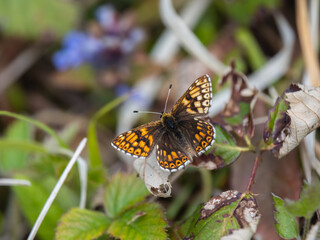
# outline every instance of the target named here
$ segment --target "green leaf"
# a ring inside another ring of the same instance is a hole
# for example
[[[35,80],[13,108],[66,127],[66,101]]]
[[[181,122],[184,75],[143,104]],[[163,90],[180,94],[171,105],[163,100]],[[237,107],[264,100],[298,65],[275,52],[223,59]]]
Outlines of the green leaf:
[[[244,24],[248,24],[253,16],[254,16],[255,11],[257,11],[261,8],[274,8],[279,5],[279,1],[275,0],[246,0],[245,3],[242,1],[236,1],[231,4],[228,4],[228,2],[221,0],[216,3],[220,5],[220,9],[222,12],[226,12],[229,17],[239,24],[241,23]]]
[[[14,0],[1,0],[0,19],[1,28],[5,34],[19,36],[26,38],[37,38],[47,32],[54,32],[57,36],[62,36],[73,28],[77,20],[78,10],[76,5],[68,1],[46,0],[30,0],[26,1]]]
[[[224,160],[224,164],[226,165],[230,164],[236,160],[239,156],[241,152],[241,149],[237,147],[235,139],[232,136],[228,131],[221,126],[217,124],[215,125],[216,133],[216,140],[214,144],[214,152],[213,152],[215,156],[219,157]]]
[[[112,223],[107,232],[116,238],[124,239],[147,240],[151,240],[156,239],[158,240],[163,239],[167,239],[166,231],[165,228],[167,227],[166,222],[164,219],[164,215],[159,205],[155,203],[145,203],[131,208],[127,210]]]
[[[0,169],[5,172],[8,171],[22,169],[26,167],[27,161],[28,153],[25,152],[18,149],[2,148],[0,148]],[[23,142],[27,142],[32,139],[31,138],[31,128],[29,124],[25,122],[21,121],[15,121],[8,127],[5,133],[4,140],[1,142],[5,142],[7,139],[9,142],[16,141]]]
[[[236,37],[238,41],[244,49],[244,52],[247,54],[250,65],[254,70],[261,68],[265,63],[266,59],[259,45],[256,40],[251,31],[250,31],[246,28],[239,28],[236,32]]]
[[[104,214],[99,212],[87,210],[86,209],[72,208],[67,214],[63,215],[57,228],[56,235],[56,240],[87,240],[94,239],[102,235],[107,229],[111,225],[111,220]]]
[[[274,205],[275,205],[276,210],[275,215],[275,219],[276,221],[275,226],[279,235],[283,238],[286,239],[290,239],[298,237],[299,233],[299,229],[298,224],[296,220],[296,217],[289,212],[284,206],[284,201],[279,197],[273,194]]]
[[[193,166],[202,167],[211,170],[219,169],[224,167],[230,164],[236,160],[239,156],[242,151],[247,151],[250,149],[236,146],[236,141],[228,131],[220,125],[216,123],[210,122],[214,125],[216,132],[216,138],[212,148],[210,149],[204,154],[199,157],[194,158],[192,164]]]
[[[101,182],[103,178],[102,179],[103,174],[102,169],[103,169],[102,164],[102,160],[100,154],[99,146],[96,133],[96,126],[99,119],[107,113],[116,107],[128,98],[128,97],[129,96],[125,95],[123,96],[118,98],[108,103],[104,106],[96,113],[95,114],[90,121],[88,131],[87,138],[88,136],[88,147],[90,163],[91,168],[95,175],[95,180]]]
[[[225,117],[224,120],[229,124],[232,126],[242,124],[242,122],[245,116],[249,114],[250,114],[250,103],[242,102],[241,103],[240,101],[239,106],[240,109],[238,113],[234,115],[229,117]]]
[[[128,208],[143,200],[149,193],[142,180],[135,175],[126,175],[118,173],[118,174],[114,175],[111,179],[107,185],[105,195],[105,206],[107,213],[109,217],[114,218],[118,216],[122,212]]]
[[[0,149],[13,149],[25,152],[32,153],[49,153],[49,151],[44,147],[40,144],[36,142],[15,140],[8,140],[4,139],[6,140],[0,140]],[[0,160],[1,162],[1,158]]]
[[[5,111],[0,111],[0,116],[3,115],[3,116],[12,117],[31,124],[39,128],[56,139],[56,140],[62,148],[63,147],[67,147],[67,146],[60,138],[55,132],[54,130],[42,123],[31,118],[29,118],[25,116],[9,112]]]
[[[225,236],[230,236],[235,237],[239,234],[240,230],[248,236],[248,240],[255,233],[260,217],[255,199],[250,193],[242,194],[237,191],[230,190],[222,193],[217,196],[212,198],[202,206],[199,206],[195,212],[176,232],[181,238],[204,239],[220,240]]]
[[[320,206],[320,183],[318,179],[313,177],[311,185],[309,185],[305,184],[299,200],[295,201],[290,200],[286,199],[284,204],[288,211],[292,214],[296,216],[308,218],[311,218],[314,213]]]
[[[32,185],[28,187],[24,186],[17,186],[13,188],[18,200],[20,208],[21,208],[24,215],[28,221],[31,227],[34,224],[50,193],[53,187],[49,189],[43,186],[41,181],[32,181],[26,177],[20,176],[19,178],[30,180]],[[55,200],[49,210],[40,227],[38,232],[39,236],[43,239],[54,239],[54,232],[58,222],[58,220],[61,216],[67,209],[63,209]],[[64,196],[66,201],[67,198],[68,200],[68,196]]]

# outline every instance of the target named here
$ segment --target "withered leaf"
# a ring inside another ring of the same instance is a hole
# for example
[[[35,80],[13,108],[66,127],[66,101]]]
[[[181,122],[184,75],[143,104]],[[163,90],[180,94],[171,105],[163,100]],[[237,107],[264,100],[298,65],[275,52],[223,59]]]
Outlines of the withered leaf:
[[[139,176],[144,182],[149,192],[158,197],[170,197],[171,195],[171,189],[172,187],[168,179],[170,172],[165,171],[160,168],[156,160],[155,155],[155,151],[151,156],[145,159],[143,159],[139,158],[134,161],[134,166],[139,175]]]
[[[254,128],[252,112],[252,108],[255,102],[257,91],[256,89],[251,88],[248,84],[246,76],[242,74],[237,72],[232,68],[230,72],[225,75],[222,79],[220,85],[223,85],[227,80],[231,78],[232,82],[232,92],[230,98],[223,111],[221,115],[226,125],[229,125],[239,137],[243,137],[245,135],[252,137],[254,133]]]
[[[280,158],[286,155],[298,145],[304,137],[317,128],[320,124],[320,87],[311,87],[298,84],[292,84],[277,100],[275,106],[269,111],[269,119],[266,125],[264,133],[264,140],[267,144],[272,146],[271,150],[275,156]]]

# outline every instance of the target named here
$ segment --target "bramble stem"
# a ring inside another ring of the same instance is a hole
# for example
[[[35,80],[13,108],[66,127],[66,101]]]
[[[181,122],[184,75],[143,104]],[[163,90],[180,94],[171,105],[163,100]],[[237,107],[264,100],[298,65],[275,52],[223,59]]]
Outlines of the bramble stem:
[[[257,169],[259,163],[261,159],[261,153],[260,151],[257,155],[256,159],[255,160],[253,168],[251,174],[249,182],[247,189],[248,192],[251,192],[251,188],[254,181],[255,176]]]

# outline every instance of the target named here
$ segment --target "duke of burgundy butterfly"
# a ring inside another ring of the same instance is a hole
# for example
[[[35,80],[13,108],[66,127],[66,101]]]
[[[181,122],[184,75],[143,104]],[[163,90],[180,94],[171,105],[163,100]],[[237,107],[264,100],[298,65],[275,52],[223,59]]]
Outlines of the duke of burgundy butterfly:
[[[111,145],[117,149],[131,156],[139,158],[147,158],[156,146],[156,159],[162,169],[170,172],[174,172],[183,168],[192,161],[193,157],[200,156],[213,145],[216,137],[216,132],[214,127],[208,122],[199,118],[206,116],[212,104],[212,94],[211,79],[207,74],[196,79],[187,90],[180,98],[169,113],[162,112],[160,120],[148,123],[121,134],[112,141]]]

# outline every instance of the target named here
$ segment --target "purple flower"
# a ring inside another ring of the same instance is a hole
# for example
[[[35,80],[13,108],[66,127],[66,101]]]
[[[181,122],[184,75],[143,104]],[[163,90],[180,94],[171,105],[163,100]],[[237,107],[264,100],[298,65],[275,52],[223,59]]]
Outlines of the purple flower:
[[[115,91],[115,92],[117,96],[121,96],[131,91],[131,89],[128,85],[124,84],[120,84],[116,86]]]
[[[138,28],[132,28],[131,24],[128,24],[128,19],[124,18],[119,18],[112,5],[105,5],[98,8],[95,14],[97,21],[102,31],[98,37],[88,32],[73,31],[66,35],[63,41],[63,48],[55,53],[53,56],[53,62],[58,70],[64,70],[77,67],[84,63],[88,63],[97,68],[104,68],[113,67],[117,65],[125,63],[128,57],[142,40],[144,36],[143,31]]]
[[[116,13],[114,7],[111,5],[105,5],[98,8],[95,13],[96,18],[101,26],[105,29],[111,29],[116,23]]]

